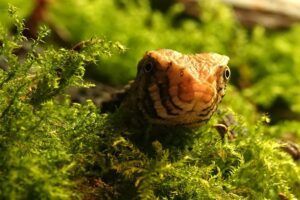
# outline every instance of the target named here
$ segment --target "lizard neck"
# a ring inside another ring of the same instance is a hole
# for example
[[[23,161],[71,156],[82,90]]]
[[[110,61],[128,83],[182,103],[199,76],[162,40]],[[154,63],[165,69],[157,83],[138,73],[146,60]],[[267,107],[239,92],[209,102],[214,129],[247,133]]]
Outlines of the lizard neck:
[[[131,83],[126,96],[122,102],[120,106],[119,110],[122,114],[122,117],[127,125],[135,127],[142,127],[149,126],[149,125],[143,114],[140,109],[141,98],[138,92],[138,86],[139,82],[135,81]]]

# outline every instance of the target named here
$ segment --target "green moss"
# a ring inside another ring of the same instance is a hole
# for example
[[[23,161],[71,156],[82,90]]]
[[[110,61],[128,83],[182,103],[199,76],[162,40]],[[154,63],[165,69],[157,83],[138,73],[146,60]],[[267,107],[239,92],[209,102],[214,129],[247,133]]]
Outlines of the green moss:
[[[163,19],[162,13],[155,13],[149,17],[150,9],[145,5],[128,4],[126,8],[114,16],[120,19],[129,13],[138,14],[137,8],[142,9],[139,15],[143,23],[130,23],[136,29],[124,29],[124,39],[129,48],[125,54],[104,58],[125,49],[120,44],[98,39],[87,40],[79,51],[49,47],[42,42],[48,33],[47,28],[42,28],[38,39],[28,43],[21,33],[23,24],[12,7],[10,9],[12,19],[20,33],[10,37],[4,29],[0,29],[0,155],[0,199],[7,199],[136,199],[278,199],[280,195],[290,199],[300,198],[299,188],[300,168],[290,155],[281,149],[282,145],[278,140],[287,132],[293,132],[298,139],[299,122],[288,122],[273,126],[268,125],[268,118],[259,114],[256,109],[235,87],[230,86],[219,110],[206,125],[196,129],[161,127],[147,127],[143,131],[124,125],[124,113],[120,110],[113,114],[100,114],[99,110],[89,100],[84,104],[73,104],[65,93],[65,89],[71,86],[90,86],[83,79],[86,64],[95,63],[107,73],[122,72],[138,60],[140,52],[150,47],[156,48],[157,43],[165,47],[177,44],[178,50],[189,48],[189,51],[208,50],[231,53],[234,72],[238,74],[240,65],[245,62],[246,71],[257,72],[246,64],[255,61],[256,55],[261,59],[257,65],[250,65],[262,73],[251,73],[249,80],[254,85],[263,83],[265,96],[274,99],[269,94],[274,92],[268,83],[257,81],[262,77],[274,77],[273,83],[277,80],[275,74],[283,72],[281,68],[277,68],[260,69],[271,63],[274,55],[281,53],[287,54],[284,60],[290,60],[289,43],[275,43],[281,50],[263,57],[257,51],[271,43],[263,29],[257,28],[248,36],[243,29],[237,30],[235,22],[231,20],[231,13],[228,8],[206,4],[208,10],[201,17],[203,24],[188,20],[182,22],[182,28],[173,27],[171,17],[181,8],[175,8],[168,14],[171,19]],[[229,115],[234,117],[234,122],[228,128],[235,138],[230,137],[228,133],[222,138],[213,126]],[[112,3],[83,1],[82,5],[90,4],[89,10],[97,5],[116,13],[118,8]],[[260,91],[260,87],[253,87],[243,93],[254,102],[265,102],[263,96],[253,100],[253,91]],[[16,55],[17,49],[27,42],[30,47],[24,55]],[[108,17],[102,28],[116,26],[123,30],[117,19],[113,24]],[[121,34],[107,28],[105,33],[116,39]],[[79,39],[81,34],[92,34],[88,25],[85,33],[77,32]],[[167,36],[165,40],[152,30],[160,31]],[[112,64],[118,66],[117,70],[107,71]],[[245,52],[241,52],[238,44],[244,44]],[[230,34],[221,33],[216,27],[223,29]],[[244,42],[251,38],[251,44],[245,46]],[[282,86],[288,87],[288,80],[283,81]],[[235,35],[237,41],[228,46]],[[95,18],[95,27],[102,25]],[[128,23],[133,21],[134,17],[129,15]],[[153,29],[145,30],[149,23]],[[90,18],[74,15],[85,20]],[[289,101],[291,109],[295,102]],[[199,46],[194,45],[195,40],[199,42]],[[136,70],[132,68],[129,77]],[[188,38],[178,42],[178,38]],[[189,32],[192,37],[185,37]],[[289,73],[294,73],[294,68]],[[158,130],[164,134],[158,134]]]
[[[21,35],[23,24],[17,17],[13,7],[9,10],[19,30],[19,35],[10,38],[2,29],[0,38],[1,44],[0,50],[1,58],[0,87],[0,150],[0,192],[0,199],[66,199],[80,197],[80,193],[74,193],[75,184],[73,179],[83,172],[86,165],[93,164],[95,160],[90,160],[97,145],[99,137],[93,133],[101,122],[101,118],[93,104],[89,102],[85,105],[71,104],[68,97],[60,97],[60,101],[56,99],[57,95],[63,93],[64,89],[70,86],[89,86],[82,79],[84,72],[83,66],[87,63],[96,61],[100,54],[106,54],[117,49],[116,44],[97,40],[87,41],[88,46],[79,53],[72,50],[47,48],[42,52],[40,44],[47,33],[46,29],[42,30],[38,39],[32,43],[30,48],[21,60],[15,53],[22,43],[26,42],[25,38]]]
[[[280,144],[270,138],[262,131],[266,129],[261,121],[255,125],[242,128],[244,124],[243,120],[237,120],[238,126],[235,130],[236,138],[232,140],[228,139],[223,140],[213,126],[219,116],[215,115],[210,123],[196,130],[177,130],[169,128],[163,135],[151,136],[146,140],[137,140],[133,138],[145,138],[147,134],[145,130],[138,133],[134,130],[128,130],[125,134],[122,128],[109,137],[110,143],[104,143],[111,153],[103,156],[112,161],[109,168],[113,171],[109,172],[126,179],[117,184],[108,178],[107,182],[117,188],[122,188],[118,191],[121,195],[117,198],[123,199],[122,194],[126,193],[121,186],[129,183],[135,187],[132,198],[137,195],[142,199],[152,199],[156,198],[167,199],[260,199],[277,199],[279,194],[283,194],[289,198],[299,197],[298,187],[300,175],[300,169],[290,156],[280,149]],[[107,131],[102,135],[108,135]],[[117,124],[112,126],[116,128]]]
[[[115,84],[124,84],[135,76],[135,67],[138,60],[148,49],[169,48],[186,53],[195,53],[209,51],[227,54],[231,59],[229,64],[233,73],[231,82],[239,88],[246,89],[242,92],[247,98],[267,111],[272,110],[279,98],[292,114],[296,113],[299,118],[299,93],[297,88],[300,82],[298,77],[293,74],[299,74],[300,64],[299,56],[300,48],[298,35],[300,34],[299,24],[295,24],[291,29],[271,32],[258,25],[250,30],[243,27],[236,21],[232,10],[216,1],[202,1],[198,4],[202,10],[197,19],[179,19],[184,7],[177,4],[165,13],[153,11],[147,1],[134,1],[125,3],[119,0],[103,2],[97,1],[92,2],[86,1],[79,3],[72,0],[54,3],[51,10],[52,16],[55,21],[68,29],[73,40],[78,41],[86,39],[96,35],[103,35],[110,40],[119,41],[130,50],[120,56],[107,59],[103,59],[98,71],[98,76],[100,80]],[[75,20],[71,22],[68,20],[71,16]],[[282,117],[278,113],[275,117]],[[83,8],[88,12],[82,12]],[[64,9],[69,7],[73,9]]]

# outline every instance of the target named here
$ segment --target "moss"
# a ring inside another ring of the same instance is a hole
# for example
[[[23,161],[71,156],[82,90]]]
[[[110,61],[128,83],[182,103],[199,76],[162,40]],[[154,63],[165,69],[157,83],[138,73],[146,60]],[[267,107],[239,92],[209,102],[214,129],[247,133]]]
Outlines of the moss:
[[[280,118],[285,109],[290,111],[285,118],[296,115],[299,117],[299,93],[297,87],[299,83],[299,78],[293,74],[299,74],[299,54],[300,48],[298,35],[300,31],[298,23],[286,30],[270,31],[262,27],[257,26],[250,30],[243,27],[236,21],[232,10],[217,1],[201,1],[199,5],[202,11],[196,19],[179,19],[184,7],[177,3],[164,13],[152,9],[147,1],[134,1],[125,3],[119,0],[104,2],[96,2],[82,1],[79,6],[77,1],[69,0],[67,1],[54,3],[50,12],[57,22],[68,29],[73,40],[77,41],[84,40],[95,35],[103,35],[109,39],[119,41],[130,50],[119,56],[107,59],[103,59],[101,65],[98,69],[98,79],[115,84],[124,84],[135,76],[135,67],[138,60],[148,49],[171,48],[185,53],[216,52],[228,55],[231,59],[230,66],[233,73],[231,83],[242,89],[245,96],[265,111],[269,112],[276,118]],[[288,107],[275,113],[272,106],[276,103],[280,98]],[[71,24],[68,20],[70,16],[75,19]],[[82,8],[91,12],[81,12]],[[67,7],[72,7],[72,9],[61,9]]]
[[[86,65],[96,63],[101,68],[106,62],[121,63],[122,56],[116,55],[104,61],[104,57],[116,54],[124,49],[121,44],[98,39],[86,40],[78,51],[52,47],[42,43],[49,31],[43,27],[37,40],[27,42],[21,33],[24,26],[22,22],[17,16],[12,6],[10,12],[12,19],[19,31],[17,35],[11,37],[2,28],[0,34],[0,66],[0,195],[1,199],[148,199],[274,199],[282,198],[293,199],[300,198],[299,188],[300,168],[290,155],[283,151],[278,140],[284,133],[299,129],[299,123],[290,121],[274,126],[268,124],[269,118],[258,113],[255,106],[234,87],[230,86],[226,96],[218,111],[207,124],[196,129],[161,127],[149,127],[137,130],[124,124],[124,113],[120,110],[112,114],[102,114],[89,100],[84,104],[71,103],[69,98],[65,93],[65,89],[71,86],[91,86],[83,80]],[[223,27],[234,35],[235,25],[232,21],[225,20],[210,24],[220,12],[225,13],[225,19],[229,19],[231,15],[226,6],[212,12],[204,13],[203,18],[207,22],[199,25],[191,21],[184,22],[182,30],[168,29],[168,35],[185,36],[188,30],[197,30],[194,26],[203,28],[202,34],[207,36],[215,30],[213,26]],[[217,32],[215,36],[199,44],[210,44],[212,50],[227,51],[224,45],[233,36]],[[260,44],[251,44],[248,51],[254,54],[256,47],[265,46],[263,29],[256,29],[253,33],[253,40]],[[233,123],[228,123],[228,132],[222,138],[214,126],[227,116],[233,116]],[[162,31],[171,26],[162,22],[162,14],[156,13],[153,17],[153,26]],[[135,49],[129,48],[126,54],[136,58],[138,52],[150,46],[146,46]],[[17,55],[17,50],[26,42],[31,46],[23,56]],[[180,40],[178,49],[193,46],[193,50],[199,48]],[[123,11],[136,13],[137,9],[133,3]],[[148,5],[141,5],[143,9],[142,15],[149,15]],[[256,67],[260,68],[270,61],[268,56]],[[116,10],[112,3],[99,3]],[[161,45],[171,44],[172,36],[164,42]],[[137,35],[125,36],[128,40],[133,40]],[[146,45],[149,32],[145,31],[144,36]],[[242,62],[238,57],[232,62],[236,64]],[[254,74],[251,80],[258,80],[259,75]],[[213,5],[207,4],[208,8],[215,9]],[[244,92],[249,99],[253,95]],[[246,60],[251,58],[244,59],[243,54],[239,58]],[[300,137],[296,130],[295,137]],[[269,76],[266,71],[261,74]],[[230,138],[229,132],[235,136]],[[243,30],[237,33],[245,34]],[[123,64],[120,68],[126,69]]]
[[[292,199],[298,197],[299,171],[299,166],[292,160],[291,156],[283,152],[276,140],[271,139],[263,132],[266,128],[261,120],[255,125],[235,129],[236,137],[233,141],[227,138],[223,140],[213,126],[219,116],[214,116],[210,123],[196,130],[176,129],[168,128],[164,135],[145,137],[152,130],[144,131],[129,130],[125,132],[110,120],[108,122],[110,129],[103,132],[101,138],[106,138],[103,149],[108,149],[109,154],[103,155],[106,160],[110,160],[107,173],[113,173],[115,177],[120,177],[124,181],[116,182],[105,177],[111,177],[104,173],[104,180],[117,189],[119,195],[113,197],[121,199],[129,187],[121,188],[128,183],[135,186],[130,198],[153,199],[153,198],[170,199],[259,199],[263,198],[272,199],[278,198],[279,194],[283,194],[288,198]],[[237,120],[238,126],[244,126],[243,120]],[[143,140],[136,140],[132,138],[145,138]],[[135,134],[143,134],[140,137]]]
[[[96,60],[100,54],[107,54],[108,50],[118,49],[115,44],[98,40],[89,43],[88,48],[84,48],[80,53],[71,50],[47,48],[41,52],[41,42],[47,33],[47,29],[42,30],[37,40],[32,42],[30,48],[21,59],[15,54],[22,43],[27,42],[21,34],[23,25],[16,14],[15,9],[11,6],[10,13],[19,31],[18,35],[11,37],[2,30],[0,39],[2,43],[0,51],[1,57],[0,92],[1,97],[0,116],[0,146],[1,150],[0,155],[1,174],[0,183],[0,197],[6,199],[66,199],[80,197],[79,193],[74,193],[75,184],[73,179],[84,172],[84,168],[90,164],[94,164],[95,160],[90,160],[99,140],[99,136],[92,134],[101,122],[101,117],[97,112],[97,108],[90,102],[84,105],[70,103],[68,96],[62,96],[58,101],[57,96],[63,93],[65,88],[73,85],[88,86],[82,79],[85,64]]]

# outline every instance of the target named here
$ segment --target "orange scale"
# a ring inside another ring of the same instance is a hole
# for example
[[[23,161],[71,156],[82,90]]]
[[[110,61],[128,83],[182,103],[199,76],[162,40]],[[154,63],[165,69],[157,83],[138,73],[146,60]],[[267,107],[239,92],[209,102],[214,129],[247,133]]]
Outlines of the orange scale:
[[[194,91],[193,87],[188,83],[183,82],[179,84],[179,92],[187,92]]]
[[[202,99],[203,102],[208,103],[212,100],[212,94],[203,94],[201,99]]]
[[[202,96],[203,96],[203,92],[199,91],[195,91],[197,92],[194,92],[194,98],[197,100],[201,100]]]
[[[172,68],[172,69],[168,71],[167,76],[168,74],[168,78],[169,80],[171,85],[174,84],[179,84],[177,83],[181,82],[180,72],[178,70],[174,70],[174,68]]]
[[[214,76],[210,76],[207,78],[207,82],[212,83],[214,80],[215,82],[215,77]]]
[[[178,94],[178,86],[176,85],[174,86],[169,87],[169,92],[170,96],[177,96]]]
[[[194,82],[192,85],[193,90],[198,92],[202,92],[206,91],[208,87],[205,85],[200,83]]]
[[[184,102],[191,102],[194,98],[194,92],[193,91],[191,92],[187,92],[179,93],[179,99],[183,101]]]
[[[213,89],[211,87],[207,87],[204,92],[207,94],[213,94]]]
[[[207,77],[209,73],[208,72],[207,70],[199,70],[198,73],[200,77]]]
[[[197,112],[201,112],[204,108],[206,104],[202,103],[204,102],[198,101],[195,105],[193,111],[197,113]]]

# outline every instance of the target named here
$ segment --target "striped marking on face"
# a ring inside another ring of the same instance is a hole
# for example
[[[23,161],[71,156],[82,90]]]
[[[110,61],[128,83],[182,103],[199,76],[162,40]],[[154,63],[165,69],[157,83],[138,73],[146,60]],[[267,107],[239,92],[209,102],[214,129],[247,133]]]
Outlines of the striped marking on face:
[[[146,103],[142,104],[147,108],[143,108],[151,118],[161,121],[162,124],[198,124],[209,119],[215,111],[218,104],[224,95],[224,90],[226,82],[217,82],[217,81],[221,75],[223,68],[221,68],[215,64],[218,60],[220,55],[210,54],[199,54],[195,59],[191,56],[187,56],[174,51],[170,52],[168,51],[165,55],[161,55],[155,51],[148,53],[145,59],[150,58],[156,61],[156,65],[153,73],[145,74],[147,81],[144,82],[145,93],[147,94]],[[225,61],[221,61],[227,64],[227,57],[224,56]],[[209,61],[210,56],[214,58]],[[171,58],[175,56],[178,59]],[[220,88],[217,84],[221,84]],[[172,59],[166,59],[166,57]]]
[[[157,116],[162,119],[166,119],[174,122],[179,123],[187,121],[197,121],[197,123],[207,119],[207,117],[210,117],[210,114],[213,110],[215,102],[209,103],[213,97],[210,95],[211,89],[209,88],[202,87],[203,91],[195,92],[188,96],[185,90],[191,90],[187,85],[183,86],[186,88],[181,88],[182,89],[181,93],[185,94],[187,96],[180,96],[180,89],[179,91],[180,85],[169,87],[168,82],[169,78],[167,76],[166,82],[163,82],[156,79],[154,81],[148,88],[149,95],[151,98],[153,105],[155,111]]]

